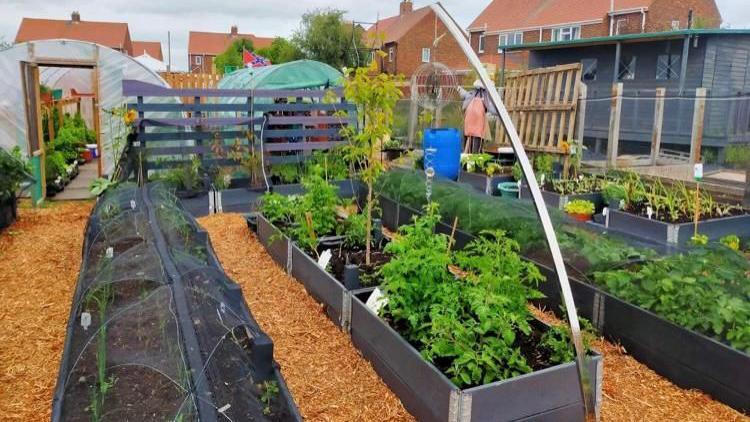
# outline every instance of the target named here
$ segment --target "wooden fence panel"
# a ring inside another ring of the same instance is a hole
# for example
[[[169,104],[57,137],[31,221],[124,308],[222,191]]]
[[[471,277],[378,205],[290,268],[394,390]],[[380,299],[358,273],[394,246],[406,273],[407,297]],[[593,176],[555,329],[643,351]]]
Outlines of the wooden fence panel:
[[[160,73],[160,75],[173,89],[206,89],[215,88],[221,79],[221,75],[216,74],[204,73],[167,72]],[[182,102],[186,104],[194,102],[194,97],[182,97]]]
[[[527,150],[562,154],[567,154],[568,149],[563,146],[563,142],[571,140],[575,137],[577,104],[580,88],[581,64],[578,63],[531,70],[508,76],[506,82],[504,93],[504,102],[524,146]],[[498,138],[502,146],[509,144],[508,134],[504,132]]]

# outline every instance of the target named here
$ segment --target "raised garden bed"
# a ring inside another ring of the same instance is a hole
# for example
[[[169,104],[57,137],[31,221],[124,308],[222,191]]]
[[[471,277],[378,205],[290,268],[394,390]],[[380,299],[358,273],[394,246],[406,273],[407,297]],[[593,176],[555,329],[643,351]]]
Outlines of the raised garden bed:
[[[750,356],[709,337],[680,326],[647,310],[621,300],[599,288],[569,277],[571,287],[575,302],[580,315],[590,320],[596,329],[603,335],[621,343],[630,354],[657,372],[684,388],[697,388],[711,395],[716,399],[741,411],[750,412]],[[395,229],[420,212],[387,198],[381,198],[380,202],[383,209],[383,225],[390,229]],[[540,289],[547,297],[537,302],[547,308],[558,312],[561,301],[555,273],[550,267],[533,260],[548,279],[548,283],[542,283]],[[455,234],[457,247],[462,247],[474,237],[458,229]],[[437,227],[441,233],[450,233],[451,227],[445,222]]]
[[[623,232],[664,244],[684,244],[689,242],[694,234],[694,224],[690,222],[682,223],[669,223],[619,210],[610,210],[607,228],[611,230]],[[717,240],[724,236],[733,234],[741,237],[750,236],[750,214],[745,214],[698,221],[698,233],[707,236],[709,240]]]
[[[545,190],[542,190],[541,193],[546,205],[551,208],[563,210],[566,204],[574,200],[586,200],[594,203],[596,210],[599,211],[605,206],[604,199],[601,193],[599,192],[572,194],[565,195]],[[521,190],[521,199],[532,199],[531,193],[529,187],[526,185],[522,185]]]
[[[351,302],[351,333],[353,343],[372,363],[378,373],[401,400],[404,405],[418,420],[431,421],[481,421],[492,420],[503,421],[526,420],[584,420],[584,414],[575,362],[559,365],[502,381],[461,390],[433,365],[423,359],[419,352],[364,304],[371,293],[367,290],[354,293]],[[588,363],[598,406],[601,401],[602,357],[594,354]]]
[[[510,182],[514,180],[512,175],[503,175],[489,176],[483,173],[468,172],[463,169],[459,174],[458,182],[470,184],[475,189],[489,195],[499,195],[498,184],[504,182]]]

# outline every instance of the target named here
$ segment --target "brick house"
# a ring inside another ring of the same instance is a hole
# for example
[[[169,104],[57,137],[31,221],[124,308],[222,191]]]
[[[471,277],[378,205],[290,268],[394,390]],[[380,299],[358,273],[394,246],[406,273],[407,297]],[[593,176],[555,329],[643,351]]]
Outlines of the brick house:
[[[380,20],[365,32],[365,44],[376,50],[381,50],[387,54],[383,57],[374,56],[378,61],[381,70],[392,74],[403,74],[410,77],[421,64],[431,62],[440,62],[455,70],[461,71],[468,69],[468,62],[458,44],[451,36],[447,29],[429,7],[414,9],[411,0],[404,0],[400,3],[399,14]],[[439,40],[435,44],[436,34]]]
[[[528,67],[528,53],[524,51],[503,52],[503,46],[543,42],[572,40],[586,38],[687,29],[692,10],[692,27],[717,28],[721,23],[721,16],[714,0],[504,0],[493,0],[471,24],[468,29],[472,46],[483,62],[510,69],[524,69]]]
[[[160,61],[164,61],[161,42],[141,41],[132,41],[132,51],[134,56],[140,56],[144,54],[148,54],[151,57],[156,59]]]
[[[229,33],[202,32],[194,31],[189,31],[188,54],[188,71],[192,73],[216,73],[214,66],[214,60],[216,56],[224,52],[236,39],[246,39],[251,40],[255,49],[265,48],[270,46],[275,38],[260,37],[250,34],[243,34],[238,32],[237,26],[232,26]]]
[[[15,43],[49,39],[67,39],[97,43],[131,56],[143,54],[135,50],[133,45],[143,46],[147,44],[150,51],[155,52],[157,43],[159,52],[161,56],[161,44],[157,42],[144,42],[132,41],[127,23],[82,21],[78,12],[72,12],[70,20],[62,20],[27,18],[23,18],[20,25],[15,38]]]

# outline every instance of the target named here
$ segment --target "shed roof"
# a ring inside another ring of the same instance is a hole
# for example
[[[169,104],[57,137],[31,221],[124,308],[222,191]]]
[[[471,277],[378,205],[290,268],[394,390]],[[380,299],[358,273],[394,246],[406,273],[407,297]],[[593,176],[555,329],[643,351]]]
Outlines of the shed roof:
[[[117,49],[128,49],[127,42],[129,36],[128,23],[112,22],[78,21],[28,18],[23,18],[20,25],[15,39],[15,43],[40,40],[55,39],[66,39],[91,42]]]
[[[489,32],[496,32],[547,27],[571,23],[578,23],[592,21],[601,21],[610,11],[610,1],[596,0],[493,0],[469,26],[469,30],[483,30]],[[642,8],[647,9],[655,0],[614,0],[614,12]]]
[[[164,59],[162,52],[162,46],[161,42],[157,41],[132,41],[132,54],[136,57],[145,54],[162,62]]]
[[[588,38],[567,41],[545,42],[527,43],[503,47],[507,50],[537,50],[576,47],[583,47],[595,45],[602,45],[633,42],[646,42],[680,38],[687,36],[712,36],[745,35],[750,36],[750,29],[695,29],[691,30],[683,30],[659,32],[631,34]]]
[[[406,13],[381,19],[375,24],[369,27],[365,33],[365,42],[369,44],[373,40],[377,46],[394,42],[398,42],[402,38],[418,23],[431,12],[430,7],[423,7]],[[382,34],[382,41],[380,38]]]
[[[252,41],[255,49],[269,47],[275,38],[259,37],[253,34],[243,34],[239,33],[235,34],[227,33],[189,31],[188,54],[202,54],[214,56],[221,54],[230,46],[232,42],[238,39],[248,39]]]

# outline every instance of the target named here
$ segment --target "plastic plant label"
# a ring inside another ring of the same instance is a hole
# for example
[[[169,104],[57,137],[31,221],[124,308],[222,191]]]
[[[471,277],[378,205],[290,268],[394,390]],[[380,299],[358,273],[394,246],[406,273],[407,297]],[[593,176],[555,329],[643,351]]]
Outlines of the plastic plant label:
[[[651,206],[648,206],[647,209],[647,213],[648,219],[652,219],[653,214],[653,210]]]
[[[82,312],[81,315],[80,319],[80,323],[85,332],[88,328],[91,324],[91,314],[88,312]]]
[[[325,269],[329,263],[332,257],[332,253],[330,249],[326,249],[326,250],[322,252],[319,258],[317,263],[321,268]]]
[[[609,209],[608,207],[604,207],[602,211],[602,214],[605,218],[609,213]]]
[[[224,413],[231,408],[231,404],[225,404],[225,405],[217,409],[218,412],[223,414]]]
[[[701,181],[703,178],[703,165],[702,163],[698,163],[694,165],[694,179],[697,181]]]
[[[544,185],[545,181],[545,174],[541,174],[540,181],[540,185]]]
[[[136,204],[135,200],[132,200],[131,198],[130,202],[130,206],[132,210],[135,210],[136,208]]]
[[[114,254],[114,250],[113,247],[108,247],[106,250],[106,258],[111,259],[112,259]]]
[[[375,289],[367,300],[366,305],[368,308],[376,314],[379,314],[379,311],[388,303],[388,299],[382,292],[379,288],[375,288]]]

